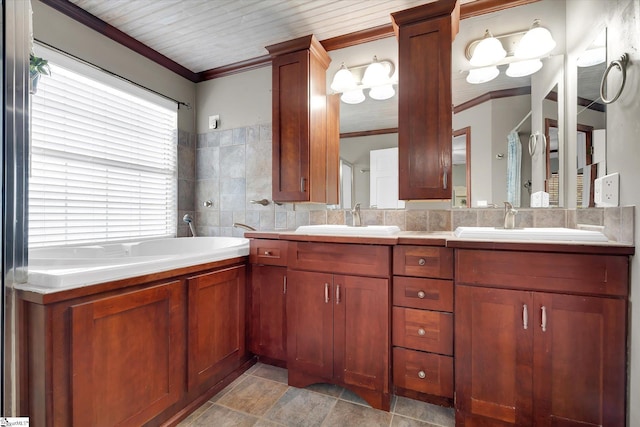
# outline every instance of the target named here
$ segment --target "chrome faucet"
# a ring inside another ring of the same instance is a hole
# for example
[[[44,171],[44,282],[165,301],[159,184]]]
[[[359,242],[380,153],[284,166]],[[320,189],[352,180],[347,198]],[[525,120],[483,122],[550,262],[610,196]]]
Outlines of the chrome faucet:
[[[190,230],[192,235],[192,237],[196,237],[196,234],[195,229],[193,223],[193,219],[191,215],[189,214],[185,214],[183,218],[183,221],[188,224]]]
[[[352,215],[352,224],[354,227],[358,227],[362,226],[361,216],[360,207],[360,203],[356,203],[354,207],[351,211]]]
[[[505,207],[504,226],[505,229],[514,229],[515,227],[515,218],[518,211],[514,209],[513,208],[512,204],[508,202],[504,202]]]
[[[257,231],[255,228],[245,224],[239,223],[233,223],[233,227],[237,228],[241,228],[244,229],[248,231]]]

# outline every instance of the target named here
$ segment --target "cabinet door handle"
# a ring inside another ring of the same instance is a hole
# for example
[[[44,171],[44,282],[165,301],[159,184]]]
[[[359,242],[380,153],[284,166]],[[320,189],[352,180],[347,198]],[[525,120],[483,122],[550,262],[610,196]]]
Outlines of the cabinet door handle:
[[[419,328],[418,331],[418,335],[420,336],[424,336],[426,333],[425,329],[421,328]]]
[[[287,279],[285,275],[283,278],[283,294],[286,294],[287,290]]]
[[[447,190],[447,169],[445,169],[445,171],[443,173],[443,189]]]
[[[329,303],[329,284],[327,283],[325,283],[325,288],[324,292],[325,298],[325,303]]]
[[[546,332],[547,320],[546,307],[544,306],[541,307],[541,312],[542,320],[541,327],[543,332]]]
[[[528,309],[527,304],[524,304],[523,307],[523,329],[527,330],[528,328]]]
[[[425,379],[426,377],[426,373],[422,370],[421,369],[418,373],[418,377],[421,379]]]
[[[305,192],[305,183],[306,179],[303,177],[301,177],[300,184],[300,190],[301,192]]]
[[[426,260],[424,258],[420,258],[418,262],[418,263],[420,266],[424,266],[426,264]]]
[[[426,294],[424,291],[420,290],[417,294],[418,298],[423,299],[425,298]]]
[[[336,304],[340,304],[341,300],[340,291],[340,285],[337,285],[336,290]]]

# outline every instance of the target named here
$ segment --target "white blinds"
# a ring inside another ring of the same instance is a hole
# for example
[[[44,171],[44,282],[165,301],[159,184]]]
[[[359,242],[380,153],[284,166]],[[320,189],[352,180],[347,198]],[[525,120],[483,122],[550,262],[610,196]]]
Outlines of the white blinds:
[[[177,116],[176,109],[172,110],[51,63],[51,76],[41,76],[36,95],[32,96],[32,117],[29,193],[29,247],[126,240],[153,237],[170,237],[176,235],[177,177],[176,150]]]

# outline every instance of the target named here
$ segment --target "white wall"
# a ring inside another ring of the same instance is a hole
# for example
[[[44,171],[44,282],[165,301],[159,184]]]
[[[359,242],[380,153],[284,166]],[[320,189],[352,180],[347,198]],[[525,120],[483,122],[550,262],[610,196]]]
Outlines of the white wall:
[[[33,30],[34,38],[101,67],[146,87],[182,102],[189,103],[195,107],[196,85],[192,82],[114,41],[83,25],[37,0],[32,0],[33,14]],[[188,110],[181,107],[178,111],[178,128],[194,134],[196,109]]]

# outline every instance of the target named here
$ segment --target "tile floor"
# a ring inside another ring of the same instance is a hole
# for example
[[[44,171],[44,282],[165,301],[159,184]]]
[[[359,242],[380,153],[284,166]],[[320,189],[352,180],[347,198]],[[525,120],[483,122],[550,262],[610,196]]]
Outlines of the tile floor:
[[[293,426],[308,427],[360,426],[423,427],[445,427],[454,426],[454,410],[400,397],[393,397],[390,412],[373,409],[366,402],[350,391],[334,385],[324,384],[317,384],[301,389],[287,386],[287,370],[259,363],[251,368],[180,423],[179,427]]]

